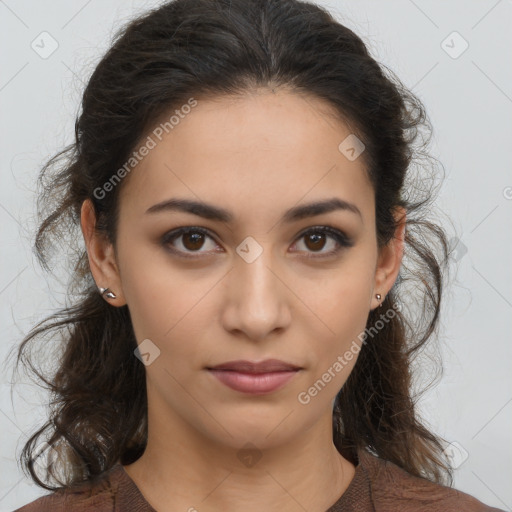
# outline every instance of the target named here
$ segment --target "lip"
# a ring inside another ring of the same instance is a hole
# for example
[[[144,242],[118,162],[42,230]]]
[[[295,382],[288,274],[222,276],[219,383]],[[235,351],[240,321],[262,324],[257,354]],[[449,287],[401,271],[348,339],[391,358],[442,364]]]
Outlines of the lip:
[[[268,359],[258,362],[254,362],[246,360],[237,360],[231,361],[207,368],[210,370],[227,370],[245,373],[257,374],[258,373],[268,373],[275,372],[292,371],[301,369],[300,367],[277,359]]]
[[[246,373],[228,370],[221,370],[209,369],[209,372],[217,378],[221,382],[232,389],[241,392],[249,394],[263,394],[270,393],[279,389],[295,376],[301,370],[292,370],[276,372],[256,373]]]
[[[220,382],[234,390],[249,394],[265,394],[273,392],[281,388],[299,372],[301,368],[295,365],[274,359],[270,359],[259,362],[255,362],[240,360],[227,362],[207,369],[211,374],[217,378]]]

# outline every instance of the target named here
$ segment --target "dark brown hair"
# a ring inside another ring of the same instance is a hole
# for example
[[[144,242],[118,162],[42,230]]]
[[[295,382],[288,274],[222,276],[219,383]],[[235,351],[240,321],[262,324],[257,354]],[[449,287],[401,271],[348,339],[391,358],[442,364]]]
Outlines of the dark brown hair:
[[[294,0],[172,0],[132,21],[116,35],[112,46],[96,67],[86,87],[75,129],[75,142],[49,160],[40,173],[39,224],[34,246],[41,265],[50,272],[55,241],[66,248],[71,276],[68,288],[69,304],[37,324],[23,340],[17,352],[16,369],[22,361],[51,392],[49,420],[26,441],[20,458],[37,485],[52,490],[96,478],[116,463],[130,464],[143,454],[147,440],[147,403],[144,365],[133,354],[137,346],[127,306],[113,307],[100,295],[91,274],[80,228],[80,212],[83,201],[89,198],[94,205],[98,230],[115,246],[120,192],[125,180],[99,199],[96,193],[127,160],[151,127],[165,114],[195,98],[242,95],[258,87],[281,87],[325,100],[365,145],[364,162],[375,193],[377,242],[381,248],[393,238],[397,224],[392,214],[397,205],[407,209],[405,254],[397,281],[385,298],[383,307],[370,311],[366,328],[382,324],[362,347],[356,365],[337,396],[333,413],[334,443],[342,455],[354,461],[356,448],[365,448],[416,475],[440,483],[453,475],[442,453],[444,443],[420,421],[416,407],[419,394],[412,374],[415,358],[437,331],[449,253],[446,235],[438,223],[427,220],[427,214],[432,211],[438,162],[426,151],[433,131],[422,103],[389,69],[372,58],[361,38],[318,5]],[[34,366],[28,344],[49,333],[58,367],[44,372]],[[34,469],[35,451],[44,438],[59,454],[42,481]],[[384,323],[380,315],[394,307],[395,315]]]

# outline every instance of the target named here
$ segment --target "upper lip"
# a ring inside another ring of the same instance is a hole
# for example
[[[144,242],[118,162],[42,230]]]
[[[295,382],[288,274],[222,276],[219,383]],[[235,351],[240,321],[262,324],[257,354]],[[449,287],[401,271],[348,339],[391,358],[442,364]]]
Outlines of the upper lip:
[[[260,362],[253,362],[246,360],[238,360],[226,362],[212,367],[208,367],[208,369],[221,370],[228,370],[249,373],[266,373],[282,371],[292,371],[301,369],[297,366],[277,359],[268,359]]]

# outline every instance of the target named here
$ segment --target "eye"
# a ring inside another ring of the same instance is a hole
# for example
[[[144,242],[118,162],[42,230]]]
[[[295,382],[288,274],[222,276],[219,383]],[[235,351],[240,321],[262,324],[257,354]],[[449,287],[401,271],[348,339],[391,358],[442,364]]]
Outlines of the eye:
[[[309,254],[305,257],[311,258],[326,257],[335,255],[344,248],[352,247],[354,244],[353,240],[348,237],[343,232],[328,226],[319,226],[314,228],[311,228],[304,232],[298,237],[300,242],[303,242],[307,252],[319,253],[321,255]],[[321,252],[324,247],[329,244],[325,242],[330,238],[331,240],[331,247],[335,246],[328,251]]]
[[[182,257],[193,258],[197,256],[187,254],[187,252],[192,253],[204,253],[208,251],[199,251],[205,244],[206,239],[214,240],[205,229],[197,227],[184,227],[172,231],[163,236],[162,242],[172,252]],[[180,243],[175,246],[174,241],[182,239]],[[222,251],[213,251],[217,253]]]

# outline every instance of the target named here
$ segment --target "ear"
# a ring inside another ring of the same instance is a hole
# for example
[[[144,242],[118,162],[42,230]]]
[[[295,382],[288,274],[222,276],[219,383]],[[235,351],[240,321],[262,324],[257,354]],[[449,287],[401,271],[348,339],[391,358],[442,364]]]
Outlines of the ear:
[[[96,217],[94,207],[90,199],[86,199],[82,204],[81,211],[81,228],[86,246],[90,269],[94,279],[98,287],[108,288],[116,295],[115,299],[103,296],[112,306],[122,306],[126,304],[122,289],[119,269],[115,257],[114,248],[105,235],[97,232],[95,228],[96,224]]]
[[[373,304],[372,310],[381,303],[392,287],[398,276],[403,256],[404,248],[406,217],[406,210],[402,207],[396,207],[393,213],[398,225],[394,235],[386,246],[382,247],[379,252],[377,264],[375,272],[374,289],[372,291],[371,304]],[[382,297],[380,303],[375,296],[378,292]]]

